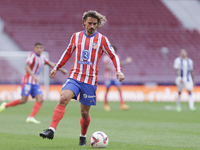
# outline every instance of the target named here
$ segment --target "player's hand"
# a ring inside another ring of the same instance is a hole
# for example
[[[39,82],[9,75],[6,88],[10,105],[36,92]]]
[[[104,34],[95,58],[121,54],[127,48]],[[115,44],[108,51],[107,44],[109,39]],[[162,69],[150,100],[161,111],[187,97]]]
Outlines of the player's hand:
[[[37,76],[34,75],[32,76],[34,81],[37,83],[39,82],[39,80]]]
[[[55,68],[54,67],[50,73],[50,77],[52,80],[55,76],[57,72]]]
[[[131,57],[127,57],[126,60],[126,64],[131,63],[133,59]]]
[[[177,76],[175,81],[177,85],[181,83],[182,85],[183,83],[183,81],[181,76]]]
[[[121,83],[124,79],[125,78],[123,73],[121,72],[117,72],[116,75],[117,78]]]
[[[182,79],[181,80],[180,82],[183,84],[184,83]]]

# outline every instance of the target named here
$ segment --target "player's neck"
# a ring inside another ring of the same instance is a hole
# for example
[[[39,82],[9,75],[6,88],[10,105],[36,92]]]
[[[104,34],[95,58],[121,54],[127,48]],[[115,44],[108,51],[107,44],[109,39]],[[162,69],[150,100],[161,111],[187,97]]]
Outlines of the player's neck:
[[[181,57],[182,61],[183,60],[187,59],[187,57]]]
[[[88,37],[92,37],[92,36],[96,35],[97,31],[95,31],[95,32],[91,34],[86,31],[87,30],[84,30],[84,34]]]
[[[36,55],[40,57],[40,55],[35,52]]]

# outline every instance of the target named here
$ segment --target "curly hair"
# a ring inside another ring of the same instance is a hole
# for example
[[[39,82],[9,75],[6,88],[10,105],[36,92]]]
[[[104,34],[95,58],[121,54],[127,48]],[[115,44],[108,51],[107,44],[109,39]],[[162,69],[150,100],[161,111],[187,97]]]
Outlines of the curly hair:
[[[106,17],[107,16],[102,15],[96,11],[92,10],[87,11],[89,12],[85,12],[83,13],[82,22],[83,28],[85,26],[84,23],[85,20],[86,22],[87,17],[96,18],[98,21],[98,27],[101,27],[102,26],[107,22]]]

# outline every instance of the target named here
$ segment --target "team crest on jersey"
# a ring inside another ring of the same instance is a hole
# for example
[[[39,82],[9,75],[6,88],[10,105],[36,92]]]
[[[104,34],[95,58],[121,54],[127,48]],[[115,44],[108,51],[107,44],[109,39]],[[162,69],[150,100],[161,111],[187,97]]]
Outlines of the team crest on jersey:
[[[88,50],[83,50],[82,55],[82,59],[84,60],[88,60],[90,55],[90,51]]]
[[[93,43],[92,47],[93,45],[93,49],[97,49],[98,45],[98,43]]]

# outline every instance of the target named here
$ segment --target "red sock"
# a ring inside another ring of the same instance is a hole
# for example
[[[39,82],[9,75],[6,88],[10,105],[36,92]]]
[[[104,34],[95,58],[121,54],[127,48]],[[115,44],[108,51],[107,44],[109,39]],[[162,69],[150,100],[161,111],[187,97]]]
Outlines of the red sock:
[[[120,105],[123,105],[124,103],[122,96],[122,93],[120,91]]]
[[[90,123],[91,117],[90,115],[86,118],[81,117],[80,121],[81,127],[81,133],[82,135],[86,135],[87,131],[88,128]]]
[[[42,103],[40,102],[38,102],[36,101],[33,107],[31,114],[30,113],[29,117],[33,117],[37,114],[41,107]]]
[[[104,105],[108,105],[107,97],[107,93],[106,91],[104,101]]]
[[[14,100],[10,102],[5,105],[6,108],[11,106],[15,106],[20,104],[19,99],[15,100]]]
[[[53,117],[52,115],[52,120],[50,126],[51,127],[55,129],[55,131],[59,122],[63,117],[65,112],[65,107],[58,104],[58,106],[57,104],[54,110]]]

